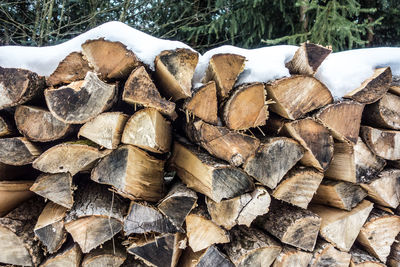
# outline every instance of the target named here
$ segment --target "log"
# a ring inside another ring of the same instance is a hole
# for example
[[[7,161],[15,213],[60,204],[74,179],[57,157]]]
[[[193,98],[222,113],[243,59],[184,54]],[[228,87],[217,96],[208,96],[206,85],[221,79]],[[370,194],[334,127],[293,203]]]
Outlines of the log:
[[[358,102],[366,104],[370,104],[377,101],[385,95],[388,90],[392,80],[392,73],[390,67],[380,68],[376,69],[371,77],[367,79],[357,88],[343,96],[345,98],[353,99]]]
[[[35,194],[29,191],[30,186],[34,183],[31,181],[0,181],[0,217],[5,215],[12,210],[17,207],[22,203],[30,198]]]
[[[386,265],[382,263],[376,258],[370,255],[366,252],[358,247],[353,247],[350,252],[351,256],[350,267],[385,267]]]
[[[364,104],[361,104],[354,101],[345,101],[343,102],[339,102],[328,105],[320,110],[318,112],[315,116],[316,120],[327,128],[335,139],[344,142],[350,142],[354,144],[357,143],[360,127],[361,120],[364,108]]]
[[[395,240],[391,247],[391,251],[387,261],[388,266],[393,267],[399,267],[400,265],[400,244],[399,239],[400,241],[400,235],[398,235]]]
[[[0,84],[2,84],[2,89],[0,92],[0,110],[5,108],[12,107],[22,104],[30,100],[41,93],[45,86],[45,77],[39,76],[35,73],[28,70],[23,69],[9,68],[4,68],[0,67]]]
[[[4,118],[6,117],[0,116],[0,137],[3,137],[8,136],[14,133],[13,129],[10,123]]]
[[[122,267],[133,267],[131,266],[138,267],[147,267],[151,266],[145,263],[145,262],[131,254],[128,254],[126,259],[121,266]]]
[[[84,267],[117,267],[121,266],[127,257],[126,249],[117,243],[109,241],[101,247],[95,249],[90,252],[84,256],[81,266]]]
[[[331,243],[337,248],[342,251],[348,252],[356,239],[361,228],[367,219],[373,207],[373,203],[366,200],[364,200],[350,211],[343,210],[315,204],[310,205],[309,209],[320,216],[322,220],[320,234],[324,239]]]
[[[67,238],[67,233],[64,227],[64,219],[66,215],[67,208],[63,207],[52,202],[48,202],[43,210],[40,215],[34,228],[35,235],[41,242],[45,247],[48,253],[52,254],[58,251],[66,240]]]
[[[184,145],[175,141],[173,148],[172,156],[169,161],[170,168],[176,171],[180,179],[190,188],[205,195],[218,203],[223,199],[227,199],[235,197],[254,189],[254,185],[251,179],[244,171],[226,164],[213,158],[207,154],[189,145]]]
[[[224,267],[234,267],[235,265],[230,261],[228,257],[224,254],[214,245],[213,245],[205,249],[197,252],[193,252],[191,248],[187,247],[184,251],[180,259],[179,266],[184,267],[211,267],[215,266]]]
[[[311,267],[333,266],[342,267],[348,267],[350,263],[351,255],[348,253],[338,250],[331,244],[327,242],[322,240],[318,240],[315,248],[313,254],[312,258],[308,266]]]
[[[133,70],[126,82],[124,88],[122,96],[122,100],[128,103],[135,105],[141,105],[145,107],[155,108],[157,110],[161,113],[170,117],[174,119],[177,115],[175,111],[175,103],[167,100],[161,96],[157,88],[144,67],[141,66]]]
[[[267,138],[263,139],[255,154],[250,156],[243,165],[244,171],[253,177],[262,184],[272,189],[275,188],[280,181],[284,176],[304,155],[304,150],[299,143],[292,139],[284,137],[277,137],[273,138]],[[286,159],[283,162],[282,159]]]
[[[400,76],[392,76],[392,80],[391,84],[389,88],[389,92],[391,92],[392,93],[400,96]]]
[[[23,137],[12,137],[10,138],[6,138],[0,139],[0,161],[1,163],[10,165],[17,166],[27,165],[33,162],[41,153],[41,149],[30,141]]]
[[[222,117],[225,124],[229,129],[236,130],[245,130],[254,127],[265,125],[268,115],[268,107],[266,104],[266,94],[264,86],[262,83],[253,83],[241,85],[233,90],[231,94],[225,103],[222,110]],[[245,104],[246,103],[251,103],[251,105]]]
[[[92,69],[87,61],[83,57],[82,53],[78,52],[73,52],[68,55],[60,62],[55,70],[46,80],[47,86],[55,86],[63,84],[67,84],[76,81],[84,79],[85,76],[88,71],[92,71]]]
[[[133,114],[127,122],[122,135],[122,143],[136,146],[154,153],[166,153],[170,151],[171,143],[171,134],[172,130],[170,122],[165,119],[156,109],[149,108],[145,108]]]
[[[40,266],[43,267],[79,267],[82,257],[82,253],[80,249],[78,244],[71,242],[68,245],[61,249],[58,253],[53,255],[45,260]]]
[[[274,262],[272,266],[273,267],[307,267],[312,257],[312,253],[306,252],[293,248],[289,246],[284,246],[282,250]]]
[[[110,108],[116,96],[116,89],[115,85],[110,85],[103,82],[92,72],[88,72],[86,75],[84,80],[73,82],[68,85],[63,86],[56,89],[47,89],[44,93],[47,105],[53,116],[64,123],[75,124],[82,124],[92,119],[109,108]]]
[[[323,178],[323,173],[320,172],[312,168],[306,167],[300,167],[290,170],[285,176],[281,183],[276,187],[272,193],[273,198],[280,200],[302,208],[307,209],[308,204],[312,200],[313,196],[316,192]]]
[[[186,98],[191,97],[191,82],[199,57],[198,53],[188,49],[179,48],[174,50],[167,50],[160,53],[155,60],[155,77],[160,87],[159,88],[164,95],[171,98],[175,101]]]
[[[396,130],[400,130],[400,96],[390,93],[386,93],[381,99],[374,103],[366,106],[363,115],[363,124],[364,124],[380,128],[392,129]]]
[[[328,88],[314,77],[297,75],[277,80],[267,84],[266,87],[268,94],[268,98],[269,98],[276,103],[270,105],[271,110],[283,117],[291,120],[295,120],[303,116],[307,113],[331,103],[333,100],[332,96]]]
[[[306,151],[303,157],[300,162],[306,166],[313,167],[320,171],[324,171],[328,168],[333,156],[334,148],[334,144],[332,136],[326,128],[322,125],[318,123],[314,120],[310,118],[300,120],[291,122],[285,124],[285,131],[292,137],[296,140],[304,147]]]
[[[16,125],[20,133],[32,141],[41,142],[47,142],[56,140],[61,139],[67,136],[73,130],[72,125],[62,122],[57,119],[47,110],[43,108],[31,106],[20,105],[16,109],[14,118],[15,118]]]
[[[120,142],[123,130],[128,119],[128,116],[120,112],[107,112],[99,115],[90,121],[86,122],[80,129],[78,134],[78,138],[82,136],[90,140],[99,145],[108,149],[116,149]]]
[[[88,40],[81,45],[84,57],[88,60],[89,64],[96,72],[100,74],[103,79],[122,79],[127,78],[131,71],[142,64],[133,52],[130,50],[123,44],[119,42],[114,42],[108,41],[103,38],[95,40]]]
[[[374,154],[384,159],[391,160],[400,160],[400,131],[379,129],[366,126],[362,126],[360,135],[364,141]]]
[[[296,51],[293,57],[290,61],[285,64],[286,68],[288,68],[291,74],[314,75],[318,69],[321,64],[332,51],[332,49],[316,44],[306,42],[301,44],[301,45]]]
[[[113,186],[116,192],[124,197],[134,200],[138,199],[155,202],[161,199],[163,195],[163,177],[164,161],[157,159],[140,149],[130,145],[123,145],[118,148],[102,159],[91,172],[91,179],[96,182]],[[137,164],[139,162],[142,164]]]

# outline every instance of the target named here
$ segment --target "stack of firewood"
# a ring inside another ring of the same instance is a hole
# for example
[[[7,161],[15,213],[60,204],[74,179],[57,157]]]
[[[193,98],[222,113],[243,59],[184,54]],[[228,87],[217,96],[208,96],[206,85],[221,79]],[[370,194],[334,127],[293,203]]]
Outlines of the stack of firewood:
[[[192,80],[199,57],[197,53],[188,49],[165,50],[155,58],[154,72],[121,43],[99,39],[84,42],[81,53],[75,52],[67,56],[49,77],[42,77],[28,70],[0,68],[0,263],[27,266],[253,266],[400,266],[400,208],[400,85],[392,76],[389,67],[379,69],[357,89],[347,94],[344,100],[335,101],[327,87],[313,76],[331,50],[309,43],[302,44],[287,66],[292,76],[266,83],[253,83],[234,86],[244,68],[246,57],[233,54],[216,54],[211,58],[201,87],[192,87]]]

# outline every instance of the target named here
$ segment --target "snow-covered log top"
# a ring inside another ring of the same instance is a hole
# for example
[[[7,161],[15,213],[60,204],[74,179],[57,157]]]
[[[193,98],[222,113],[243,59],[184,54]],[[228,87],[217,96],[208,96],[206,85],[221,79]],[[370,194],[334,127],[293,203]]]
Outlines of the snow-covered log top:
[[[161,51],[179,48],[192,48],[181,42],[156,38],[132,28],[120,22],[108,22],[59,45],[44,47],[0,46],[0,66],[28,69],[42,75],[48,76],[54,71],[60,61],[72,52],[81,50],[81,44],[90,39],[104,38],[111,41],[119,41],[124,44],[137,55],[137,57],[154,70],[154,59]],[[390,66],[394,76],[400,76],[400,48],[370,48],[364,49],[352,50],[330,54],[320,67],[315,76],[329,88],[335,98],[339,98],[356,88],[366,79],[372,75],[374,68]],[[245,69],[239,77],[237,84],[252,82],[266,82],[276,79],[290,76],[289,72],[285,65],[293,56],[298,46],[281,45],[248,50],[232,46],[224,46],[210,50],[200,57],[193,80],[193,85],[200,83],[212,55],[220,53],[234,53],[246,57]]]

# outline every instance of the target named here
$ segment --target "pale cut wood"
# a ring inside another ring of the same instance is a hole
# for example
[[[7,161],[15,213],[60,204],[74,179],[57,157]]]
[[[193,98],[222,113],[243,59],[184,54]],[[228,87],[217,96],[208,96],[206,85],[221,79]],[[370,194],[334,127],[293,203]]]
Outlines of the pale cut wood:
[[[87,72],[84,80],[74,82],[56,89],[47,89],[44,93],[47,105],[47,106],[54,117],[65,123],[76,124],[81,124],[87,122],[106,110],[111,107],[116,96],[116,86],[107,84],[103,82],[92,72]]]
[[[315,248],[313,254],[312,258],[308,266],[311,267],[335,266],[336,267],[348,267],[350,263],[351,255],[348,253],[337,250],[333,245],[327,242],[322,240],[318,240]]]
[[[391,160],[400,160],[400,131],[379,129],[366,126],[362,126],[360,135],[364,141],[374,154],[384,159]]]
[[[192,94],[191,89],[191,82],[199,57],[198,53],[188,49],[179,48],[174,50],[167,50],[160,53],[155,60],[155,76],[160,86],[159,88],[165,96],[170,97],[175,101],[186,98],[191,97]]]
[[[384,96],[388,90],[392,80],[392,73],[390,67],[382,68],[375,69],[374,73],[371,77],[367,79],[357,88],[352,91],[347,93],[343,98],[349,98],[361,103],[369,104],[375,102]]]
[[[79,267],[82,257],[82,253],[80,249],[78,244],[71,242],[68,245],[61,249],[58,253],[53,255],[45,260],[40,266],[43,267]]]
[[[41,153],[41,149],[39,147],[32,143],[27,139],[23,137],[12,137],[10,138],[6,138],[0,139],[0,163],[16,166],[20,166],[25,165],[32,163]]]
[[[267,84],[266,87],[268,94],[268,98],[272,99],[275,103],[270,105],[271,110],[285,118],[295,120],[301,117],[307,113],[331,103],[333,100],[332,96],[328,88],[314,77],[311,77],[298,75],[276,80]]]
[[[369,125],[376,127],[393,129],[400,130],[400,96],[390,93],[386,93],[381,99],[374,103],[365,107],[365,111],[363,114],[363,123]]]
[[[81,266],[84,267],[117,267],[121,266],[127,257],[126,249],[120,245],[116,242],[109,241],[101,247],[97,248],[93,250],[89,253],[84,256]]]
[[[78,137],[82,136],[94,142],[99,145],[108,149],[116,149],[120,142],[123,130],[128,119],[128,116],[120,112],[107,112],[99,115],[90,121],[86,122],[79,130]]]
[[[320,205],[314,204],[310,205],[309,209],[320,216],[322,220],[320,234],[324,239],[331,243],[340,250],[345,252],[349,251],[355,240],[361,228],[367,219],[373,207],[373,203],[366,200],[364,200],[350,211],[343,210]]]
[[[136,146],[154,153],[166,153],[170,151],[171,141],[171,134],[172,130],[170,122],[165,119],[156,109],[150,108],[145,108],[133,114],[127,122],[122,135],[122,143]]]
[[[234,267],[235,265],[230,261],[228,257],[224,254],[214,245],[213,245],[208,248],[197,252],[193,252],[193,251],[189,246],[185,249],[180,259],[179,266],[184,267],[211,267],[215,266],[224,267]]]
[[[10,123],[2,116],[0,116],[0,137],[4,137],[10,135],[14,132],[12,127]]]
[[[20,205],[22,203],[30,198],[35,194],[29,191],[30,186],[34,183],[31,181],[0,181],[0,217],[1,217]]]
[[[382,263],[376,258],[372,256],[358,247],[353,247],[350,251],[351,256],[350,267],[386,267],[386,265]]]
[[[289,246],[284,246],[282,250],[278,256],[277,257],[272,266],[275,267],[307,267],[312,257],[312,253],[306,252],[293,248]]]

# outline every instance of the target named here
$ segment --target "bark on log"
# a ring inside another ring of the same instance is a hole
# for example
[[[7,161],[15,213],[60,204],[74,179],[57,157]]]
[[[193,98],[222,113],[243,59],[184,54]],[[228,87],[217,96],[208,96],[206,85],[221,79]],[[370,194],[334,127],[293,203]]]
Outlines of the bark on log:
[[[4,118],[6,117],[0,116],[0,137],[3,137],[8,136],[14,133],[14,131],[11,125],[8,120]]]
[[[373,153],[382,158],[389,160],[400,160],[400,131],[390,130],[386,130],[374,128],[367,126],[361,126],[361,136],[363,140],[372,151]]]
[[[43,267],[79,267],[82,257],[82,253],[80,249],[78,244],[71,242],[68,245],[61,249],[58,253],[53,255],[45,260],[40,266]]]
[[[399,267],[400,265],[400,235],[398,235],[395,240],[391,247],[391,251],[387,261],[388,266],[393,267]]]
[[[6,138],[0,139],[0,162],[6,164],[16,166],[20,166],[29,164],[33,162],[41,153],[41,149],[23,137],[14,137],[10,138]]]
[[[20,205],[22,203],[30,198],[35,194],[29,191],[30,186],[34,183],[31,181],[0,181],[0,217],[1,217]]]
[[[394,76],[393,75],[391,84],[389,88],[389,92],[390,92],[399,96],[400,96],[400,76]]]
[[[84,267],[117,267],[121,266],[127,257],[126,249],[117,243],[109,241],[101,247],[97,248],[93,250],[89,253],[84,256],[81,266]]]
[[[350,267],[385,267],[386,265],[382,263],[376,258],[368,254],[368,253],[357,247],[353,247],[350,252],[351,256]]]
[[[190,247],[186,248],[181,257],[179,264],[179,266],[184,267],[212,267],[216,266],[223,267],[234,267],[235,265],[230,261],[228,257],[219,250],[216,246],[213,245],[208,248],[194,253]]]
[[[289,246],[284,246],[281,252],[276,259],[273,264],[272,267],[307,267],[312,257],[311,253],[296,249]]]
[[[365,107],[365,111],[363,114],[363,123],[369,125],[376,127],[400,130],[400,96],[394,95],[396,94],[387,93],[378,101],[372,104]]]
[[[332,49],[324,47],[319,45],[306,42],[301,44],[301,45],[296,51],[292,59],[284,65],[289,69],[291,74],[314,75],[317,71],[319,67],[325,59],[332,51]]]
[[[348,267],[350,263],[351,255],[348,253],[337,250],[333,245],[327,242],[322,240],[318,240],[315,248],[313,254],[312,258],[308,266],[311,267],[327,267],[331,266],[340,267]]]

